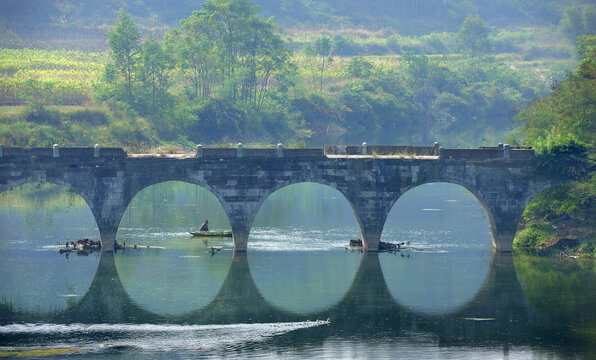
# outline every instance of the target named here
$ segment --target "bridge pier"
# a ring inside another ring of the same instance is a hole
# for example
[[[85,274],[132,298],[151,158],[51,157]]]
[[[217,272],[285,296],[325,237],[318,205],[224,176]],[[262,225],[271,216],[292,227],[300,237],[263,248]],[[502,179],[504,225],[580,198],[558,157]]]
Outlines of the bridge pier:
[[[494,203],[485,207],[488,219],[492,243],[494,251],[506,253],[513,251],[513,243],[517,230],[517,228],[529,199],[527,196],[515,198],[515,196],[510,195],[501,199],[500,203]]]
[[[120,222],[120,216],[117,222],[114,218],[110,221],[103,220],[96,217],[96,221],[98,225],[102,247],[101,249],[102,253],[113,253],[115,249],[116,239],[118,229]]]
[[[362,244],[364,252],[378,252],[381,237],[386,219],[393,203],[389,198],[384,197],[382,193],[377,193],[376,197],[364,196],[360,196],[352,197],[350,200],[360,227]]]
[[[108,230],[100,231],[100,236],[102,245],[101,249],[102,253],[112,253],[114,252],[116,240],[117,230],[113,230],[112,229]]]
[[[512,252],[513,248],[513,242],[516,234],[517,226],[517,222],[513,223],[503,223],[496,225],[490,224],[491,236],[493,248],[498,252],[506,253],[507,252]]]
[[[366,225],[361,225],[361,232],[362,238],[363,250],[367,252],[378,252],[379,248],[380,240],[382,233],[383,229],[383,225],[375,224],[368,224]]]
[[[238,196],[237,192],[231,192],[230,197],[234,200],[229,202],[227,201],[224,195],[220,201],[230,223],[235,253],[245,253],[247,250],[247,244],[254,217],[255,217],[261,202],[253,197],[247,198],[244,196]]]
[[[107,188],[111,190],[97,192],[95,200],[89,204],[96,221],[99,230],[102,247],[102,253],[112,253],[115,251],[116,237],[121,221],[131,199],[135,193],[112,188]]]
[[[248,239],[250,231],[252,225],[252,221],[234,221],[230,220],[231,224],[233,240],[234,248],[234,253],[244,253],[247,251],[247,247]]]

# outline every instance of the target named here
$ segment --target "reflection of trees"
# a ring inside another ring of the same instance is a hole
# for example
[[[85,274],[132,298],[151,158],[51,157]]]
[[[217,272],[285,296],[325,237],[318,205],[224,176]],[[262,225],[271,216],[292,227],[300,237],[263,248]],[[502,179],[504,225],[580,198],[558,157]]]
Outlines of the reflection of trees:
[[[594,334],[596,334],[596,312],[594,304],[596,297],[596,268],[593,262],[580,262],[576,260],[571,261],[525,255],[516,255],[515,260],[515,267],[520,284],[530,304],[537,309],[540,313],[547,314],[550,322],[563,326],[568,323],[577,333],[580,339],[591,345],[591,353],[596,355],[596,344]]]

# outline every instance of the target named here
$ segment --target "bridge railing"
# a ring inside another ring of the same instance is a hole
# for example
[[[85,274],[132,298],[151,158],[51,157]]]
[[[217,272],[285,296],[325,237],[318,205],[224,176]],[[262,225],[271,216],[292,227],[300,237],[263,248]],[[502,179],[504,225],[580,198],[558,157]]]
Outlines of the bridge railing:
[[[243,148],[239,154],[239,148],[202,148],[202,158],[234,158],[238,157],[247,158],[273,158],[278,157],[278,150],[274,148]],[[325,156],[323,148],[304,148],[300,149],[283,149],[282,157],[321,157]]]
[[[202,148],[199,157],[204,158],[235,158],[239,157],[248,158],[302,157],[323,157],[327,155],[365,155],[372,156],[376,155],[399,156],[439,156],[436,147],[424,146],[368,146],[334,145],[321,148],[283,149],[275,148]],[[128,156],[122,148],[35,148],[9,147],[2,149],[1,157],[7,158],[12,157],[33,157],[88,158],[98,157],[124,158]],[[476,149],[440,149],[441,159],[501,159],[505,158],[514,159],[530,159],[534,157],[534,150],[526,148],[487,147]]]
[[[340,145],[324,146],[325,154],[330,155],[386,155],[422,156],[430,156],[435,155],[433,151],[433,147],[427,146],[388,146],[380,145],[382,146],[372,145],[362,146]]]
[[[12,147],[4,147],[2,152],[3,157],[30,157],[34,156],[39,157],[55,157],[55,149],[51,148],[34,148]],[[59,148],[57,157],[64,158],[64,157],[77,158],[91,158],[95,157],[95,148]],[[126,158],[127,156],[126,152],[121,148],[101,148],[98,157],[122,158]]]
[[[505,157],[505,148],[495,148],[464,149],[443,149],[443,157],[447,159],[501,159]],[[534,157],[534,149],[521,149],[511,148],[509,151],[509,159],[530,159]]]

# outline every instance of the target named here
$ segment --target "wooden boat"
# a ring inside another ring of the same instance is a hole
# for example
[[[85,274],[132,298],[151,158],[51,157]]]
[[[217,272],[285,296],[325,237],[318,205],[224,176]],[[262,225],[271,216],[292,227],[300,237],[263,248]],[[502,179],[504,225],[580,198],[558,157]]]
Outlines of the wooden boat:
[[[232,237],[232,231],[197,231],[189,233],[193,236],[200,237]]]

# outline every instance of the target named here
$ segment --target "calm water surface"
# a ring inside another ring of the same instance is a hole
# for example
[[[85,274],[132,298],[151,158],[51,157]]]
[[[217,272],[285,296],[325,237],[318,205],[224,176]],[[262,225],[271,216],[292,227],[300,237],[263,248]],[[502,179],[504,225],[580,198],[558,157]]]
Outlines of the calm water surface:
[[[222,208],[210,192],[192,185],[170,182],[150,187],[137,195],[122,219],[117,241],[132,246],[113,255],[87,254],[59,254],[60,243],[83,237],[100,238],[94,219],[85,202],[56,185],[27,184],[0,195],[0,356],[31,350],[55,351],[69,358],[217,358],[296,358],[513,359],[596,359],[596,265],[592,262],[563,261],[528,256],[492,254],[487,219],[475,198],[460,187],[446,184],[428,184],[406,193],[392,209],[381,240],[404,243],[405,249],[396,253],[364,254],[345,247],[349,240],[359,237],[359,227],[348,203],[339,192],[321,185],[299,184],[277,191],[263,204],[254,222],[246,255],[233,255],[231,239],[196,239],[187,234],[208,218],[212,229],[230,229]]]

